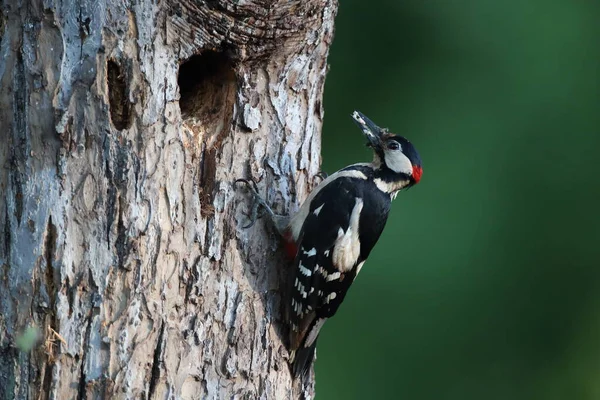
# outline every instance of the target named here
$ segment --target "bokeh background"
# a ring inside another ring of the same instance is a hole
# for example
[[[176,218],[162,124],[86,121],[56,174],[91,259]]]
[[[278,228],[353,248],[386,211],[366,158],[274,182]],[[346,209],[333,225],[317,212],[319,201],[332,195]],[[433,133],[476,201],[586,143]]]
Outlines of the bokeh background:
[[[356,108],[379,124],[408,137],[420,152],[425,172],[420,184],[396,198],[388,226],[340,311],[321,331],[316,365],[318,400],[343,399],[584,399],[600,399],[600,2],[589,0],[506,0],[502,1],[342,0],[340,5],[325,92],[325,122],[323,136],[323,169],[330,173],[350,163],[370,160],[369,150],[349,115]]]

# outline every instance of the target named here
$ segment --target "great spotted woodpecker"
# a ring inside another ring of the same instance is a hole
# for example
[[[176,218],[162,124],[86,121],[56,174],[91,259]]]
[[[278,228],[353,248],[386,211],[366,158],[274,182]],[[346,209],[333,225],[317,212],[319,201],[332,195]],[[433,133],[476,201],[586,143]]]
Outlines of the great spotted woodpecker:
[[[255,199],[252,222],[256,219],[258,207],[262,207],[270,216],[283,237],[286,250],[294,264],[287,306],[287,316],[290,334],[289,339],[290,362],[294,376],[304,375],[310,368],[314,356],[317,339],[323,324],[336,313],[346,294],[384,229],[392,201],[400,190],[411,187],[420,181],[422,174],[421,160],[416,150],[408,140],[379,127],[360,112],[355,111],[352,116],[368,140],[368,146],[373,149],[375,159],[370,163],[353,164],[327,177],[311,192],[296,214],[290,219],[275,215],[253,188]]]

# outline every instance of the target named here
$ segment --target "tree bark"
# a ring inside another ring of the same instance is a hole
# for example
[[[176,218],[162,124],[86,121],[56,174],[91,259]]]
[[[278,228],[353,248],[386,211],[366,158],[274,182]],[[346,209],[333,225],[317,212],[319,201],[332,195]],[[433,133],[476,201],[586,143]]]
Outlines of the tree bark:
[[[313,378],[294,383],[288,369],[281,310],[286,268],[277,237],[262,221],[246,231],[248,199],[233,186],[236,178],[254,178],[267,202],[283,215],[296,209],[311,187],[320,163],[321,100],[337,2],[333,0],[191,0],[162,2],[101,0],[3,1],[0,19],[0,249],[0,399],[94,399],[98,398],[157,399],[282,399],[314,396]],[[38,334],[31,350],[26,340]]]

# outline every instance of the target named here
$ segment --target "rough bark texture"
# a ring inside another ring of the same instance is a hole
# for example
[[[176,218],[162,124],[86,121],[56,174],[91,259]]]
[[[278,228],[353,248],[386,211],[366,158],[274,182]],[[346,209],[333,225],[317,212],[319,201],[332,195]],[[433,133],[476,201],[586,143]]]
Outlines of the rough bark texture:
[[[313,382],[293,383],[289,373],[280,310],[285,269],[276,236],[262,222],[244,231],[248,201],[233,185],[235,178],[250,177],[257,181],[264,197],[282,214],[295,210],[310,188],[320,163],[321,100],[337,2],[333,0],[190,0],[169,2],[100,0],[4,1],[0,18],[0,296],[0,399],[71,399],[114,398],[183,399],[212,398],[282,399],[313,396]],[[39,342],[30,352],[18,347],[18,341],[29,326],[39,331]]]

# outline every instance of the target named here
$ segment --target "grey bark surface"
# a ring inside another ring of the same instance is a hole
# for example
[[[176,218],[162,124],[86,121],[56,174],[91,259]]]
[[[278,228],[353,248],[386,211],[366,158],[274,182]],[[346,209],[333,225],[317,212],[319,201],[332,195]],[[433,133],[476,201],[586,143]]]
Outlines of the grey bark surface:
[[[313,379],[293,383],[288,369],[281,310],[286,269],[277,236],[262,221],[246,231],[248,198],[234,188],[235,178],[251,178],[258,182],[261,193],[279,214],[293,213],[312,186],[320,164],[321,101],[337,2],[333,0],[191,0],[166,2],[101,0],[2,1],[0,20],[0,299],[0,399],[230,399],[283,399],[314,396]],[[30,329],[40,334],[35,346],[28,352],[17,343]]]

